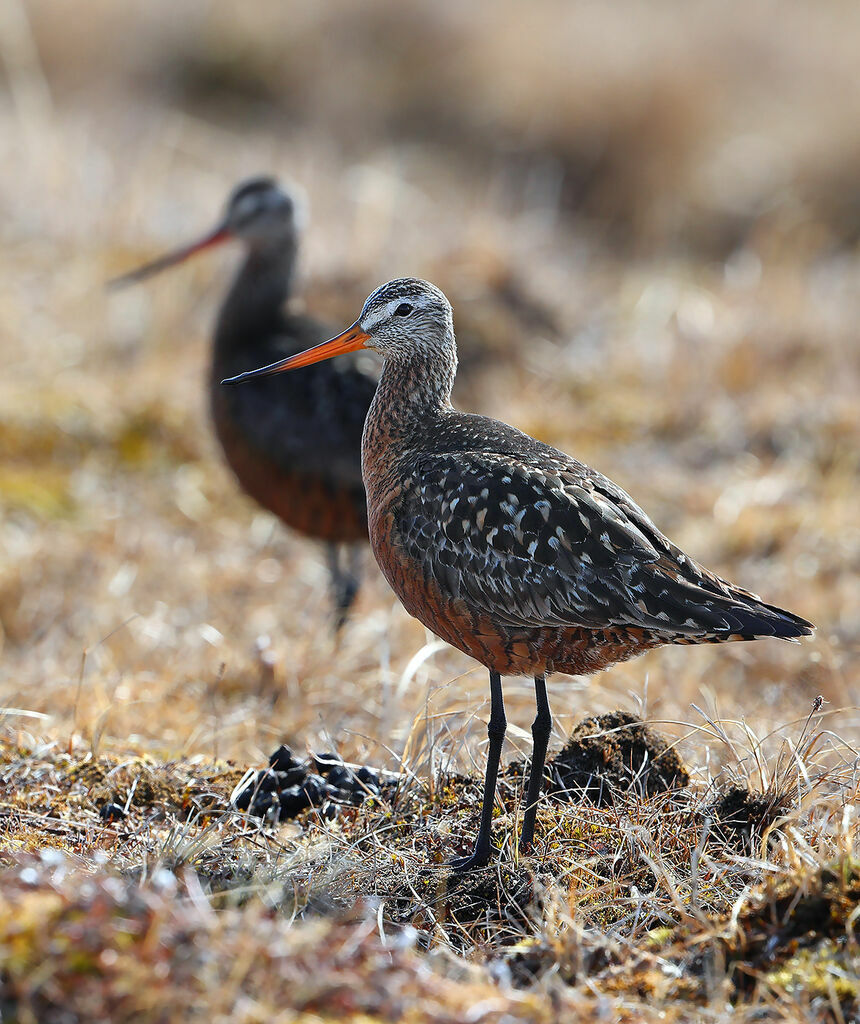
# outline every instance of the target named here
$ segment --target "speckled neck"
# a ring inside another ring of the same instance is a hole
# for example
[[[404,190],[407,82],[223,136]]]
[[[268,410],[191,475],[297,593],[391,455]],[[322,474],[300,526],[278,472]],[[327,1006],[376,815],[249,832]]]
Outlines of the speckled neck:
[[[453,331],[449,331],[442,344],[431,346],[418,344],[406,358],[390,357],[386,359],[376,392],[366,420],[362,443],[362,460],[363,474],[371,506],[375,494],[398,470],[398,466],[420,447],[430,422],[452,411],[451,396],[457,369],[457,354]]]

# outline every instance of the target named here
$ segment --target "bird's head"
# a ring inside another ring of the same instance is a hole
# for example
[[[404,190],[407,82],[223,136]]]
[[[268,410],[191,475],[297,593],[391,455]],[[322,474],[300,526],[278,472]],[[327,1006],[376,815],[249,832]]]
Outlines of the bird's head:
[[[235,187],[228,198],[223,215],[213,229],[198,240],[174,250],[148,263],[109,282],[109,287],[118,287],[140,281],[181,263],[200,252],[234,239],[244,242],[251,249],[279,249],[294,246],[303,218],[298,200],[270,177],[256,177],[245,180]]]
[[[446,346],[453,333],[453,317],[451,305],[441,290],[429,282],[414,278],[401,278],[389,282],[376,289],[365,301],[360,316],[351,330],[357,328],[363,336],[363,347],[376,351],[385,358],[404,360],[411,358],[417,352],[431,353],[434,348]]]
[[[244,241],[250,245],[271,244],[291,240],[299,231],[302,218],[297,199],[270,177],[257,177],[243,181],[232,192],[227,202],[221,227],[228,236]]]
[[[400,278],[379,287],[366,299],[359,318],[345,331],[328,341],[278,362],[224,381],[230,385],[247,379],[291,370],[360,349],[369,349],[394,362],[407,362],[417,357],[431,359],[435,356],[449,356],[455,353],[452,307],[442,291],[429,282],[414,278]]]

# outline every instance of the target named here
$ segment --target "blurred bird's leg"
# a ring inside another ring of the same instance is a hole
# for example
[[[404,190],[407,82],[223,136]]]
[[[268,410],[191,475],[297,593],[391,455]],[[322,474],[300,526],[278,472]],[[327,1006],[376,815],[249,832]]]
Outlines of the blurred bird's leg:
[[[538,803],[541,795],[546,754],[552,725],[552,721],[545,680],[545,676],[537,676],[535,680],[535,686],[537,713],[532,725],[533,750],[520,843],[520,849],[523,853],[528,850],[533,840]]]
[[[355,545],[349,547],[346,552],[346,568],[342,563],[342,546],[331,542],[327,547],[329,568],[331,574],[335,616],[334,626],[335,634],[339,633],[346,621],[360,585],[360,553]]]
[[[482,866],[490,860],[494,849],[491,844],[492,830],[492,818],[501,752],[507,726],[502,693],[501,676],[495,672],[490,672],[491,702],[491,710],[488,725],[488,755],[484,786],[480,827],[473,852],[469,857],[455,859],[450,863],[454,870],[461,871]]]
[[[350,604],[353,602],[362,583],[365,565],[364,558],[365,546],[361,544],[349,544],[347,547],[348,567],[349,577],[352,583],[354,589],[350,599]]]

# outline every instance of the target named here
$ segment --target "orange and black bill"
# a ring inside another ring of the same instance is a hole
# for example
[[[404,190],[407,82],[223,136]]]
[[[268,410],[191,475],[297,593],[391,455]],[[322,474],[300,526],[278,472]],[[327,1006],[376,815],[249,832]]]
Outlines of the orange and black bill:
[[[141,281],[157,274],[164,270],[179,264],[197,253],[226,241],[232,236],[225,224],[221,224],[206,236],[191,244],[172,251],[134,270],[114,278],[107,282],[107,287],[111,289],[118,288]]]
[[[346,353],[352,352],[365,347],[370,336],[364,332],[357,322],[337,336],[312,348],[261,368],[246,372],[220,381],[225,385],[237,384],[253,378],[271,375],[296,369]]]

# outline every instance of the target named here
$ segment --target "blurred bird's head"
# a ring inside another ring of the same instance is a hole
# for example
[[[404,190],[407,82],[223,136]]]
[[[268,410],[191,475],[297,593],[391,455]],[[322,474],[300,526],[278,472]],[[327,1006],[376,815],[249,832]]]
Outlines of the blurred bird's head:
[[[278,184],[273,178],[260,176],[242,181],[230,194],[222,217],[213,229],[197,241],[172,251],[144,265],[109,282],[112,288],[140,281],[181,263],[200,252],[234,239],[244,242],[250,249],[281,250],[293,249],[304,218],[296,197]]]
[[[228,199],[220,228],[230,237],[242,240],[251,245],[272,243],[293,238],[300,229],[302,220],[296,198],[279,185],[274,179],[267,177],[256,177],[244,181],[235,188]]]

